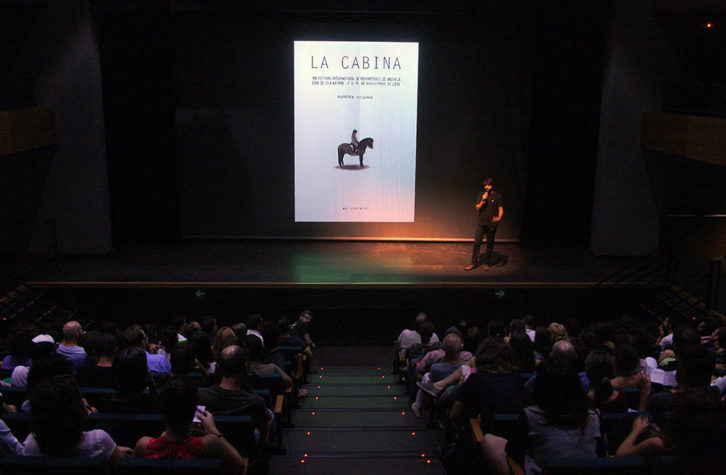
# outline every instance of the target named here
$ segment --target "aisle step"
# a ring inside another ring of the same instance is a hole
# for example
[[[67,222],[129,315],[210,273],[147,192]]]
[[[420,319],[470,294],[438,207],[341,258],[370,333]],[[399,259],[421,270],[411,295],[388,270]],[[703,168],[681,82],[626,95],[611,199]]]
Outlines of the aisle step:
[[[404,386],[394,383],[385,385],[379,384],[348,384],[340,385],[328,384],[310,385],[306,386],[310,391],[312,396],[402,396],[406,394]]]
[[[392,375],[377,375],[371,374],[349,375],[342,375],[328,374],[308,375],[308,384],[315,386],[322,384],[378,384],[382,385],[397,384],[396,378]]]
[[[389,368],[364,366],[332,366],[314,367],[314,373],[308,376],[327,375],[373,375],[387,375],[390,370],[390,364]]]
[[[382,427],[422,429],[426,427],[427,419],[417,418],[411,411],[401,410],[371,410],[363,411],[355,409],[319,409],[314,416],[311,411],[304,411],[298,410],[293,413],[292,421],[297,428],[307,428],[330,427],[336,428],[345,427]]]
[[[405,474],[428,475],[445,475],[446,471],[439,461],[426,457],[410,457],[382,456],[377,453],[374,457],[326,456],[291,457],[277,457],[272,459],[270,465],[270,472],[274,473],[295,475],[304,474],[329,475],[338,475],[342,473],[356,475],[367,475],[371,474],[382,475],[398,475]],[[343,473],[341,467],[346,467]]]
[[[389,395],[387,396],[367,396],[363,397],[353,396],[310,396],[300,401],[300,411],[330,408],[341,408],[378,409],[387,408],[391,409],[400,408],[407,411],[407,404],[408,398],[403,396]]]
[[[328,455],[337,453],[353,455],[357,453],[394,454],[407,454],[411,456],[418,456],[422,453],[429,453],[442,445],[441,432],[437,430],[413,430],[398,428],[345,429],[327,428],[307,429],[288,429],[283,432],[283,437],[288,448],[288,455],[303,456],[306,452],[310,455]]]

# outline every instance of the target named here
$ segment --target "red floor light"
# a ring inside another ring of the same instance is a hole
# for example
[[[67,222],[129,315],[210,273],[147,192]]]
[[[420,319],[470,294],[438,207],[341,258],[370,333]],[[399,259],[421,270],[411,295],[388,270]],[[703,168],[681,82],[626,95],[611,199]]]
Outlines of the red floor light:
[[[311,434],[311,432],[309,431],[305,433],[307,434],[305,435],[310,436]]]
[[[401,415],[405,415],[406,413],[407,412],[403,411],[402,410]]]
[[[309,456],[308,453],[306,453],[302,456],[304,457],[308,457]]]
[[[411,432],[411,436],[415,436],[416,434],[416,432]]]
[[[315,400],[319,400],[319,396],[315,396]]]
[[[427,459],[426,462],[427,464],[431,464],[431,459]]]
[[[394,396],[394,400],[397,400],[397,396]]]
[[[305,460],[304,459],[300,459],[300,463],[305,463]]]
[[[311,413],[313,416],[317,414],[315,413],[317,412],[313,411]]]
[[[423,458],[425,458],[426,455],[424,454],[426,453],[422,453],[421,456]]]

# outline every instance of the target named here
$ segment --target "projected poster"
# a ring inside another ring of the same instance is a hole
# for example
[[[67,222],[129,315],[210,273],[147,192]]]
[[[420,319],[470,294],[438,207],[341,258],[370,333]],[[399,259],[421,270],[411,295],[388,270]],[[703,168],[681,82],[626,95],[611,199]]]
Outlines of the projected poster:
[[[413,222],[415,205],[415,176],[418,64],[418,43],[296,41],[294,45],[295,169],[295,222]]]

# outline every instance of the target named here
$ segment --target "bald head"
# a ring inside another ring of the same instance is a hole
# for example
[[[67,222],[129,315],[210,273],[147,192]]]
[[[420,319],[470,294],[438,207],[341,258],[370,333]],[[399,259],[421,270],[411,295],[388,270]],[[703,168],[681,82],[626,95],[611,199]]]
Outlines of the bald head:
[[[81,335],[82,331],[82,327],[80,323],[76,321],[70,321],[65,323],[62,330],[63,338],[64,342],[69,343],[77,343]]]
[[[461,349],[461,339],[456,333],[450,333],[445,336],[442,347],[445,353],[445,360],[458,360]]]
[[[416,315],[415,322],[416,322],[416,326],[419,327],[424,323],[427,321],[427,314],[422,312],[421,312]]]
[[[245,375],[246,371],[245,363],[247,359],[246,350],[237,345],[231,345],[224,348],[219,354],[218,361],[220,371],[223,378],[226,378]]]
[[[577,358],[576,350],[573,344],[566,340],[559,340],[552,345],[551,358],[553,360],[554,364],[563,369],[574,367],[576,366]]]

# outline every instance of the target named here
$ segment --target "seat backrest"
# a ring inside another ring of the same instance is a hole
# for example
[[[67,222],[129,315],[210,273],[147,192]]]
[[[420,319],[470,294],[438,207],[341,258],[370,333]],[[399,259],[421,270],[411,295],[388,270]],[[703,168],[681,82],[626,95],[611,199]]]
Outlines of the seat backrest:
[[[209,458],[187,459],[152,459],[132,457],[128,457],[120,460],[116,468],[116,475],[155,475],[159,474],[180,475],[213,475],[222,473],[222,467],[221,460]]]
[[[255,440],[254,433],[254,425],[250,416],[214,416],[216,426],[224,435],[227,441],[234,446],[243,457],[254,459],[259,457],[260,453],[260,448]]]
[[[555,475],[585,475],[585,474],[642,475],[647,466],[643,457],[635,456],[633,457],[584,458],[573,458],[551,459],[546,461],[544,469],[545,473]]]
[[[78,457],[74,456],[64,457],[29,456],[5,456],[0,461],[0,472],[4,475],[46,475],[50,474],[57,475],[106,475],[111,474],[107,462],[99,457]]]
[[[130,447],[134,447],[140,437],[147,436],[157,437],[163,432],[165,425],[161,414],[127,414],[105,413],[103,414],[93,414],[89,416],[89,420],[94,424],[96,428],[104,430],[109,434],[118,445]]]

